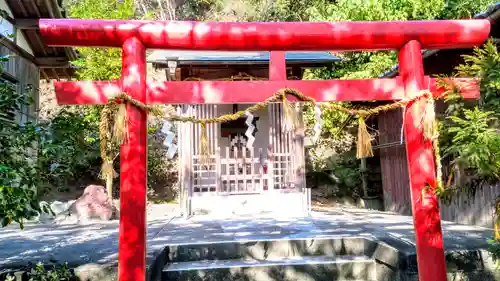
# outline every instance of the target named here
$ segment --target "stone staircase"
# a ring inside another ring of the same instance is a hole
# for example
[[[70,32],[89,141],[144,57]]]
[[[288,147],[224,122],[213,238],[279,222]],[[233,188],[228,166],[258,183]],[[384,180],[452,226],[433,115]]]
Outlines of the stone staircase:
[[[378,281],[393,280],[392,276],[395,270],[388,267],[382,259],[389,258],[398,252],[385,244],[382,248],[380,243],[366,238],[356,237],[340,238],[327,238],[251,241],[237,241],[169,246],[164,250],[163,257],[154,267],[150,281],[294,281]]]

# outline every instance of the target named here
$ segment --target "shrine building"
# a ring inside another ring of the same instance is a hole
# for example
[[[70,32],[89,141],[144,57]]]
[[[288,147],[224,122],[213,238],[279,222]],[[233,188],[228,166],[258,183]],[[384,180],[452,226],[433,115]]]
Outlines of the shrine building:
[[[177,138],[180,184],[180,199],[184,216],[207,214],[222,216],[245,215],[273,215],[299,216],[308,214],[311,206],[310,190],[305,187],[305,168],[303,117],[299,114],[299,125],[293,130],[287,130],[282,103],[276,103],[265,109],[232,122],[206,125],[209,142],[209,152],[208,163],[201,163],[200,141],[202,132],[199,125],[188,123],[177,124]],[[268,80],[270,67],[270,52],[167,51],[159,50],[151,53],[148,57],[149,72],[158,80],[178,81],[191,80],[233,81]],[[302,80],[305,70],[323,67],[331,67],[340,59],[327,52],[286,52],[285,57],[288,80]],[[177,105],[178,114],[204,118],[213,117],[244,110],[252,104],[196,104],[194,105]],[[293,108],[300,114],[300,104],[294,104]]]

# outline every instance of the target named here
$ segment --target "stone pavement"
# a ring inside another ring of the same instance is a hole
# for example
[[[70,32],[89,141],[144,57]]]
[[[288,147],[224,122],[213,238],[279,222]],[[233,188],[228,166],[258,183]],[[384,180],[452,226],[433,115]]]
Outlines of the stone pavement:
[[[380,239],[392,239],[413,245],[415,240],[412,217],[383,212],[363,210],[349,210],[345,211],[323,212],[314,212],[311,217],[299,218],[288,218],[242,217],[229,219],[204,217],[198,217],[187,220],[177,218],[171,221],[169,225],[160,231],[153,240],[149,242],[151,246],[171,244],[169,245],[209,242],[214,242],[238,240],[295,239],[317,237],[330,237],[361,236]],[[487,241],[492,235],[491,229],[474,226],[461,225],[450,222],[442,222],[446,250],[462,249],[472,247],[484,247]]]
[[[361,236],[400,243],[403,247],[407,245],[409,250],[413,249],[415,239],[411,217],[375,211],[361,210],[350,210],[319,213],[313,213],[311,217],[301,218],[281,218],[247,217],[231,218],[196,217],[188,220],[178,217],[171,217],[166,213],[162,216],[156,216],[148,219],[147,242],[149,260],[154,259],[155,255],[167,245],[189,244],[239,240],[254,240],[323,237]],[[88,225],[64,224],[28,224],[23,232],[15,225],[0,230],[0,268],[13,268],[25,266],[29,262],[67,262],[73,267],[91,264],[106,268],[115,268],[117,263],[118,249],[118,221],[93,223]],[[460,225],[455,223],[443,222],[443,230],[446,250],[469,249],[484,248],[492,233],[492,229]]]

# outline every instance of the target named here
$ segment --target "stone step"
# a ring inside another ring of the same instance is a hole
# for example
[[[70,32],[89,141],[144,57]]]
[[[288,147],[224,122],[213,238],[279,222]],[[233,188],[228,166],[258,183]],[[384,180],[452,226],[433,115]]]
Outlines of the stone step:
[[[182,262],[176,262],[168,264],[163,268],[162,281],[273,281],[330,281],[334,280],[341,281],[372,281],[376,280],[376,264],[374,259],[366,256],[343,256],[339,257],[319,256],[309,256],[305,257],[296,257],[265,259],[247,259],[213,260]]]
[[[220,260],[257,259],[262,260],[312,256],[323,256],[332,258],[339,256],[367,256],[372,257],[378,246],[378,243],[365,237],[330,237],[326,238],[319,238],[280,240],[235,241],[182,245],[175,245],[166,247],[166,259],[169,263],[211,260]]]

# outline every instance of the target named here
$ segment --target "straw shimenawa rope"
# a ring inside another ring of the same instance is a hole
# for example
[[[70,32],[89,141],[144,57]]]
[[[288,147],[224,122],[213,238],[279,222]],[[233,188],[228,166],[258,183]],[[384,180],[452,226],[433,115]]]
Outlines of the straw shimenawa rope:
[[[114,113],[116,109],[116,104],[107,104],[101,112],[101,120],[99,128],[100,140],[100,152],[102,161],[101,178],[106,181],[106,188],[110,199],[111,198],[112,190],[112,181],[115,176],[116,178],[116,173],[113,167],[113,150],[111,146],[112,142],[113,134],[111,130],[110,122],[113,118]]]
[[[407,105],[412,102],[415,102],[422,99],[432,99],[432,93],[424,89],[421,94],[412,99],[403,100],[395,102],[390,104],[382,105],[369,109],[353,109],[344,107],[338,104],[329,104],[326,108],[343,112],[354,116],[358,116],[358,122],[357,153],[357,158],[373,157],[373,152],[371,143],[372,139],[367,129],[365,121],[367,117],[380,114],[380,113],[390,111],[401,108]],[[431,126],[424,122],[424,132],[428,129],[425,128]],[[429,120],[433,120],[433,118]]]
[[[103,161],[101,177],[107,181],[108,194],[111,194],[112,180],[116,173],[113,168],[113,143],[118,145],[123,143],[128,137],[127,119],[125,107],[127,103],[138,108],[146,113],[150,113],[159,118],[164,118],[170,121],[185,122],[200,124],[201,128],[200,150],[202,163],[208,164],[210,154],[207,133],[207,124],[222,123],[236,120],[245,116],[245,112],[254,113],[259,110],[266,108],[272,103],[283,103],[286,124],[291,125],[294,130],[298,123],[298,116],[286,98],[291,95],[300,101],[315,104],[315,100],[294,89],[285,88],[280,90],[263,102],[255,104],[243,111],[210,118],[198,118],[191,116],[182,116],[175,114],[172,109],[166,118],[165,111],[162,107],[147,105],[134,99],[125,93],[121,93],[110,99],[101,113],[100,133],[101,143],[100,148]],[[439,166],[439,150],[436,136],[437,132],[434,120],[434,106],[432,94],[427,89],[412,99],[403,100],[369,109],[357,109],[347,108],[337,104],[330,104],[326,106],[327,109],[340,111],[358,117],[359,123],[357,145],[357,158],[373,157],[371,141],[371,136],[368,132],[365,121],[367,117],[404,107],[410,103],[425,99],[429,101],[431,110],[427,112],[423,124],[425,136],[433,141],[434,152],[436,153],[436,162]],[[440,168],[437,168],[438,179],[441,183]],[[110,127],[114,121],[114,129]],[[244,76],[242,79],[251,79]]]

